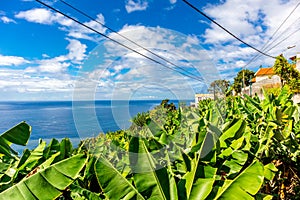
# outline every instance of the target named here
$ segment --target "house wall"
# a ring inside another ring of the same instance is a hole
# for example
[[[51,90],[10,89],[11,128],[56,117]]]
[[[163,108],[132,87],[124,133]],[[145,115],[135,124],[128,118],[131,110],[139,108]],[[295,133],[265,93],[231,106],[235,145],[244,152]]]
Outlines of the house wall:
[[[266,83],[267,82],[271,82],[269,81],[274,82],[280,82],[280,77],[278,75],[274,75],[270,77],[270,75],[266,75],[264,76],[258,76],[256,77],[256,81],[255,85],[257,83],[261,85],[262,84]],[[262,81],[263,81],[263,83],[259,83]]]

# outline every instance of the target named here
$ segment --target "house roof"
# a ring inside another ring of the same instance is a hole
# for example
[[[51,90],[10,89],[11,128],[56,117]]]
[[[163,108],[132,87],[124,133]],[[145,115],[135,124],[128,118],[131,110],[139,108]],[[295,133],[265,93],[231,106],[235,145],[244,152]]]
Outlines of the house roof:
[[[295,56],[288,58],[293,61],[294,61],[298,58]]]
[[[274,75],[275,74],[272,67],[268,67],[270,68],[261,68],[256,72],[255,76],[259,76]]]

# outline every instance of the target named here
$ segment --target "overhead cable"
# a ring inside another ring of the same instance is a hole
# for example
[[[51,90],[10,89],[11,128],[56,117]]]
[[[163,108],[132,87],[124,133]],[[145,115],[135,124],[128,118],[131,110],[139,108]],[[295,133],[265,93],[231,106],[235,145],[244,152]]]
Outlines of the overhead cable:
[[[300,27],[294,31],[287,36],[279,42],[274,45],[275,46],[270,47],[267,51],[269,51],[276,47],[283,42],[293,35],[299,31],[300,31]]]
[[[300,5],[300,1],[289,14],[283,21],[268,40],[261,49],[261,51],[265,51],[266,53],[268,52],[281,43],[281,42],[285,40],[283,40],[278,44],[277,44],[266,51],[267,48],[269,47],[276,41],[284,34],[286,30],[290,29],[290,28],[294,23],[298,21],[299,18],[283,31],[282,31],[280,35],[275,38],[270,44],[270,42],[274,37],[276,34],[286,22],[299,6]],[[251,58],[251,59],[243,68],[247,67],[249,65],[254,61],[262,56],[258,51],[257,54]]]
[[[275,35],[281,28],[286,22],[294,12],[299,6],[300,4],[300,0],[298,3],[289,14],[280,25],[268,40],[265,44],[262,49],[263,51],[267,49],[270,45],[276,41],[282,34],[279,34],[281,35],[277,37],[277,39],[276,39],[271,43],[269,45],[267,44],[271,41],[269,40],[272,40]],[[282,32],[283,33],[288,29],[289,29],[290,26]]]
[[[63,0],[58,0],[61,2],[74,10],[88,18],[93,21],[94,21],[99,24],[106,28],[110,31],[116,34],[126,40],[132,43],[140,48],[157,57],[174,66],[191,75],[192,76],[194,76],[194,74],[187,70],[182,67],[179,66],[163,57],[152,51],[146,48],[129,38],[123,35],[106,25],[92,17],[81,10],[75,7],[69,3],[68,3]]]
[[[54,11],[73,21],[98,34],[121,46],[151,61],[162,66],[178,73],[182,74],[182,75],[198,81],[203,81],[203,79],[197,77],[191,76],[175,69],[171,67],[146,55],[145,55],[134,49],[104,34],[87,25],[72,17],[43,2],[39,0],[36,0],[37,2]]]
[[[236,36],[232,33],[217,22],[208,16],[203,12],[187,1],[185,0],[181,0],[184,2],[189,6],[205,17],[212,22],[218,26],[233,37],[242,43],[258,52],[268,57],[274,58],[275,60],[275,57],[268,54],[256,48],[242,40],[238,37]]]

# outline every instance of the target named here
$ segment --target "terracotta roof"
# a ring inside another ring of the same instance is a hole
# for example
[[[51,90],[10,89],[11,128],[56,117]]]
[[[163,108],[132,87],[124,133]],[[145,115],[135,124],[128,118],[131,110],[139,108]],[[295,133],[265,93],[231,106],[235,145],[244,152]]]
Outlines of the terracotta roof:
[[[256,77],[255,77],[251,79],[251,82],[254,83],[256,82]]]
[[[275,74],[272,67],[268,68],[261,68],[256,72],[255,76],[261,76],[270,75],[274,75]]]
[[[295,61],[296,60],[296,56],[292,56],[294,57],[289,58],[290,60]]]

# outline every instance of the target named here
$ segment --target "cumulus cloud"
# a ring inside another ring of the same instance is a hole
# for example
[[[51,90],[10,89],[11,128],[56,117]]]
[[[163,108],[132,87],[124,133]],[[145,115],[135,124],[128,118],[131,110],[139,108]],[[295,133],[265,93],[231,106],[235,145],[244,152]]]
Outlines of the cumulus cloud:
[[[85,39],[94,41],[97,40],[98,36],[98,34],[76,23],[69,27],[62,28],[62,30],[64,30],[68,32],[68,36],[73,37],[79,39]],[[84,24],[101,33],[105,33],[107,29],[103,26],[100,24],[105,24],[105,20],[103,15],[102,14],[98,14],[96,20],[97,21],[93,21],[85,22]],[[98,23],[99,22],[101,23]]]
[[[68,36],[71,37],[79,39],[85,39],[95,41],[98,36],[96,33],[82,26],[58,13],[54,13],[46,9],[42,8],[35,8],[30,10],[24,11],[22,11],[16,14],[15,17],[20,19],[24,19],[30,22],[48,25],[54,24],[58,24],[62,27],[59,28],[64,31],[68,32]],[[104,18],[102,14],[98,14],[96,17],[96,21],[92,20],[83,23],[88,26],[99,32],[104,33],[107,29],[100,24],[100,23],[104,24]]]
[[[24,11],[22,11],[15,15],[16,18],[24,19],[30,22],[33,22],[43,24],[49,24],[56,23],[56,22],[60,23],[60,20],[62,20],[65,18],[60,14],[56,13],[52,13],[52,12],[46,9],[42,8],[35,8],[30,10]]]
[[[29,61],[22,57],[14,56],[5,56],[0,54],[0,66],[16,66],[24,64],[29,63]]]
[[[68,59],[70,59],[73,63],[77,63],[77,64],[81,63],[86,56],[86,54],[85,56],[87,46],[84,44],[83,44],[78,40],[72,39],[68,39],[70,43],[69,44],[67,47],[68,51],[69,49],[69,54],[67,55]]]
[[[199,44],[200,42],[196,36],[190,35],[187,36],[170,30],[158,27],[132,26],[124,26],[120,33],[146,48],[159,56],[158,57],[138,46],[129,42],[112,32],[109,36],[118,41],[123,43],[148,57],[158,61],[163,64],[163,66],[127,49],[116,44],[111,41],[105,41],[97,47],[93,53],[92,51],[87,59],[88,65],[84,65],[82,69],[82,79],[75,84],[79,93],[78,97],[93,98],[111,98],[119,99],[138,98],[142,98],[146,96],[150,96],[158,98],[177,98],[182,99],[193,98],[193,94],[200,91],[202,87],[208,84],[210,80],[218,78],[218,74],[214,65],[204,49]],[[181,74],[189,73],[199,80],[192,79]],[[104,57],[101,61],[97,56]],[[168,59],[169,63],[164,60],[160,58]]]
[[[70,63],[62,61],[66,60],[62,55],[61,57],[57,57],[52,59],[42,60],[38,62],[40,64],[38,68],[38,69],[40,72],[53,73],[57,73],[65,71],[70,65]]]
[[[68,73],[68,68],[80,65],[86,56],[86,50],[87,46],[79,41],[74,39],[66,38],[69,42],[66,48],[69,52],[67,54],[58,56],[52,58],[47,55],[42,55],[43,59],[39,60],[33,60],[29,61],[21,57],[13,56],[6,56],[0,55],[0,92],[5,92],[6,95],[1,95],[0,100],[7,100],[14,97],[18,93],[22,93],[18,99],[32,100],[36,98],[40,100],[49,100],[49,98],[56,99],[71,99],[74,86],[74,77]],[[10,66],[21,66],[16,69]]]
[[[5,16],[2,16],[0,19],[3,23],[7,24],[12,23],[16,23],[16,21],[12,19]]]
[[[6,91],[15,92],[33,92],[58,91],[67,90],[71,91],[71,89],[73,86],[73,81],[69,78],[65,76],[64,79],[60,79],[60,77],[52,77],[50,78],[46,76],[30,75],[29,75],[25,73],[25,75],[23,70],[13,70],[9,69],[5,68],[7,69],[0,69],[0,74],[1,78],[0,83],[0,89],[5,89]]]
[[[286,58],[296,53],[292,51],[287,51],[286,47],[293,45],[299,46],[300,42],[296,36],[296,31],[300,28],[297,22],[300,16],[299,8],[295,11],[279,30],[272,39],[271,37],[290,12],[294,9],[298,2],[295,0],[285,1],[277,0],[264,2],[257,0],[228,0],[215,4],[211,3],[204,7],[203,11],[234,34],[249,44],[259,49],[266,47],[263,51],[274,56],[285,53]],[[219,27],[209,21],[208,27],[201,37],[206,44],[210,46],[210,52],[220,61],[219,70],[224,71],[224,69],[235,69],[240,70],[241,68],[246,66],[254,71],[261,65],[267,65],[271,66],[274,62],[273,59],[260,55],[254,50],[242,44]],[[249,60],[258,54],[258,59],[256,59],[249,64]],[[264,46],[270,38],[271,38],[269,45]],[[284,38],[290,35],[294,37]]]
[[[87,45],[83,44],[78,40],[66,38],[69,42],[68,46],[65,48],[69,50],[68,54],[55,57],[54,58],[44,57],[45,59],[40,60],[36,61],[39,66],[35,70],[44,73],[62,73],[66,71],[69,66],[71,66],[71,63],[75,64],[79,64],[83,61],[86,56],[86,51]],[[33,72],[34,68],[30,67],[31,68],[27,69]]]
[[[148,6],[148,2],[145,0],[126,0],[126,4],[125,7],[127,12],[130,13],[136,11],[141,11],[146,10]]]

